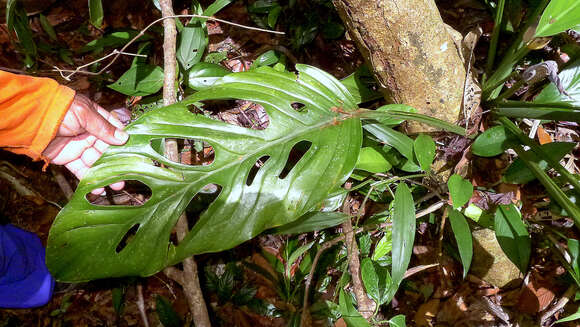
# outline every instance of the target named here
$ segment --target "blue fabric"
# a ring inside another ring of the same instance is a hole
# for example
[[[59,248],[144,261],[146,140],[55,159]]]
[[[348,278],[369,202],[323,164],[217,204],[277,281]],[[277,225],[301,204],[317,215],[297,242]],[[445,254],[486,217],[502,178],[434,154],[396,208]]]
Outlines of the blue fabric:
[[[45,264],[45,250],[39,238],[34,234],[23,230],[11,225],[0,225],[0,308],[30,308],[44,305],[51,299],[55,281],[50,274]]]

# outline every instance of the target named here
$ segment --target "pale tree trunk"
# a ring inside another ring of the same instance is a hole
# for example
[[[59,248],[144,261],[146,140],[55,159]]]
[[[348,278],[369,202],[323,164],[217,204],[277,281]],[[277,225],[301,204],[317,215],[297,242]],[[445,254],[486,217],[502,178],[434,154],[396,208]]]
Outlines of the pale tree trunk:
[[[448,31],[448,27],[444,24],[433,0],[332,0],[346,26],[349,33],[356,43],[380,85],[381,91],[389,102],[405,104],[415,107],[421,113],[453,123],[457,121],[461,112],[465,75],[465,68],[454,41]],[[407,126],[407,133],[414,133],[431,129],[423,125],[411,122]]]

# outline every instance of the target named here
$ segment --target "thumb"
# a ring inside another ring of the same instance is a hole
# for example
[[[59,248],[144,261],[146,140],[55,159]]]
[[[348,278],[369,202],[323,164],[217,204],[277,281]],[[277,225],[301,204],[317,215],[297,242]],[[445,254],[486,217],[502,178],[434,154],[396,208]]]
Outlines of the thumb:
[[[111,124],[108,120],[99,113],[94,111],[91,111],[93,117],[87,117],[85,128],[87,132],[91,134],[105,142],[112,145],[120,145],[124,144],[128,140],[129,136],[126,132],[121,129],[117,128]]]

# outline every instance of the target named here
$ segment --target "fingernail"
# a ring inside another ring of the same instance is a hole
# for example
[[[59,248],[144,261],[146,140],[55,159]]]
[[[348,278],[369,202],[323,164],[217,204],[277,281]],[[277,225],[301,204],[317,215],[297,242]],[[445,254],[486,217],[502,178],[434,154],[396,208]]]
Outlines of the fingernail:
[[[129,136],[125,131],[117,129],[114,135],[116,139],[123,143],[124,143],[128,140]]]

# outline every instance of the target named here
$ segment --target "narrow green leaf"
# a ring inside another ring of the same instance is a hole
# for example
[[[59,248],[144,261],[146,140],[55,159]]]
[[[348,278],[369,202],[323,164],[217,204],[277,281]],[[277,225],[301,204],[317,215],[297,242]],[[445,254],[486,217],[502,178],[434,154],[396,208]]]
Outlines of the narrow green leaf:
[[[431,170],[431,165],[435,157],[436,148],[436,144],[430,136],[426,134],[421,134],[414,140],[414,150],[416,158],[420,165],[422,170],[427,172]]]
[[[55,31],[54,29],[47,19],[43,14],[40,14],[39,17],[40,22],[43,29],[47,34],[51,40],[55,41],[57,40],[57,36]]]
[[[535,36],[540,37],[551,36],[575,27],[580,24],[580,2],[575,0],[551,0],[550,2],[544,11],[537,26]]]
[[[522,118],[546,120],[555,120],[580,122],[580,107],[576,107],[563,103],[536,103],[521,101],[516,101],[508,100],[495,104],[494,112],[501,116],[516,118]],[[550,89],[550,84],[545,89]],[[580,91],[576,93],[580,96]]]
[[[182,326],[180,317],[175,311],[172,306],[170,302],[164,297],[160,295],[157,295],[156,300],[156,310],[160,321],[164,327],[178,327]]]
[[[461,127],[456,125],[436,118],[421,114],[417,113],[409,112],[405,112],[397,110],[380,111],[374,110],[366,110],[361,116],[362,119],[372,119],[377,120],[385,118],[391,118],[407,120],[413,120],[422,123],[447,131],[460,135],[465,136],[465,129]]]
[[[406,158],[412,161],[414,160],[413,149],[413,141],[410,137],[389,127],[384,126],[381,124],[367,124],[362,125],[364,129],[376,137],[381,142],[394,148]]]
[[[138,35],[139,32],[134,30],[127,30],[123,31],[117,31],[107,34],[100,38],[89,42],[79,50],[80,54],[92,51],[100,51],[106,47],[119,47],[124,45],[128,42],[133,38]],[[146,34],[141,36],[140,40],[145,41],[151,39],[151,36]]]
[[[559,323],[572,321],[580,319],[580,308],[578,308],[577,312],[573,314],[558,320],[555,322],[553,323],[555,324]]]
[[[7,0],[6,5],[6,21],[8,29],[10,30],[13,28],[14,18],[18,0]]]
[[[500,205],[496,211],[494,223],[495,231],[498,242],[503,251],[507,256],[519,269],[524,275],[527,270],[531,252],[531,240],[526,227],[522,220],[520,212],[514,204],[508,205]]]
[[[396,190],[393,208],[392,245],[393,243],[392,256],[392,282],[386,302],[388,303],[394,296],[402,280],[410,262],[414,241],[416,224],[415,211],[413,199],[411,192],[405,183],[399,183]]]
[[[526,165],[521,158],[517,158],[508,168],[505,172],[502,178],[504,182],[514,184],[524,184],[536,179],[536,178],[530,169]],[[577,145],[576,143],[568,142],[554,142],[546,144],[540,146],[553,160],[558,162]],[[530,158],[532,158],[533,162],[537,163],[540,168],[545,171],[548,167],[548,162],[540,158],[532,151],[530,153]]]
[[[277,63],[280,59],[280,54],[272,49],[261,54],[254,62],[252,66],[253,67],[269,66]]]
[[[389,327],[406,327],[406,319],[405,315],[401,314],[398,315],[394,317],[389,320]]]
[[[367,320],[357,311],[352,302],[350,296],[346,294],[344,290],[341,287],[339,294],[339,309],[342,317],[346,323],[348,327],[369,327],[371,326]]]
[[[299,234],[322,230],[339,225],[346,221],[350,216],[341,212],[309,212],[295,221],[286,225],[277,228],[273,230],[273,233],[278,234]]]
[[[273,29],[275,27],[278,20],[278,18],[282,12],[282,7],[280,6],[276,6],[271,10],[269,12],[267,18],[268,26]]]
[[[452,228],[458,247],[462,263],[463,269],[463,278],[466,277],[469,270],[473,254],[473,244],[471,232],[469,225],[466,220],[462,213],[452,208],[449,212],[449,217]]]
[[[104,16],[103,8],[101,0],[89,0],[89,19],[90,21],[95,27],[100,28],[102,27]]]
[[[147,65],[136,65],[127,70],[117,81],[107,86],[108,87],[123,94],[131,96],[143,96],[153,94],[159,91],[163,85],[164,76],[163,71],[159,66]]]
[[[123,288],[117,287],[113,289],[112,290],[112,299],[113,307],[115,311],[115,313],[119,316],[122,314],[124,306],[125,298],[125,293]]]
[[[205,62],[198,62],[189,70],[185,74],[185,82],[186,86],[195,90],[199,90],[210,87],[212,85],[222,77],[230,73],[231,72],[219,65]]]
[[[222,9],[234,1],[235,0],[216,0],[209,6],[203,11],[203,15],[206,16],[213,16],[217,13]]]
[[[401,104],[387,104],[389,105],[384,105],[376,109],[376,111],[388,113],[396,112],[415,113],[417,110],[413,107],[407,105]],[[389,127],[393,127],[399,125],[406,120],[401,118],[395,117],[386,117],[377,119],[380,123]]]
[[[493,157],[503,153],[508,147],[508,142],[510,141],[509,136],[503,126],[495,126],[488,129],[483,133],[478,136],[472,145],[471,148],[472,153],[478,156],[485,157]]]
[[[373,173],[382,173],[387,171],[391,169],[392,167],[391,163],[384,156],[379,149],[372,147],[363,147],[360,151],[359,156],[355,169],[367,171]]]
[[[467,180],[463,179],[460,175],[454,174],[449,178],[448,182],[448,186],[451,199],[453,204],[453,208],[456,209],[460,208],[468,202],[471,197],[473,193],[473,185]]]
[[[570,265],[573,270],[573,271],[569,272],[574,275],[575,275],[574,278],[577,282],[580,278],[580,242],[576,239],[568,238],[567,241],[568,249],[571,259]]]
[[[20,43],[24,49],[25,54],[35,59],[37,55],[37,49],[36,44],[33,38],[33,34],[29,24],[28,17],[26,11],[19,5],[15,10],[14,25],[14,29]]]
[[[314,241],[311,242],[306,244],[302,246],[301,246],[293,252],[292,253],[289,258],[287,262],[285,263],[286,267],[285,272],[287,278],[290,278],[291,270],[292,266],[296,260],[312,247],[314,243]]]

